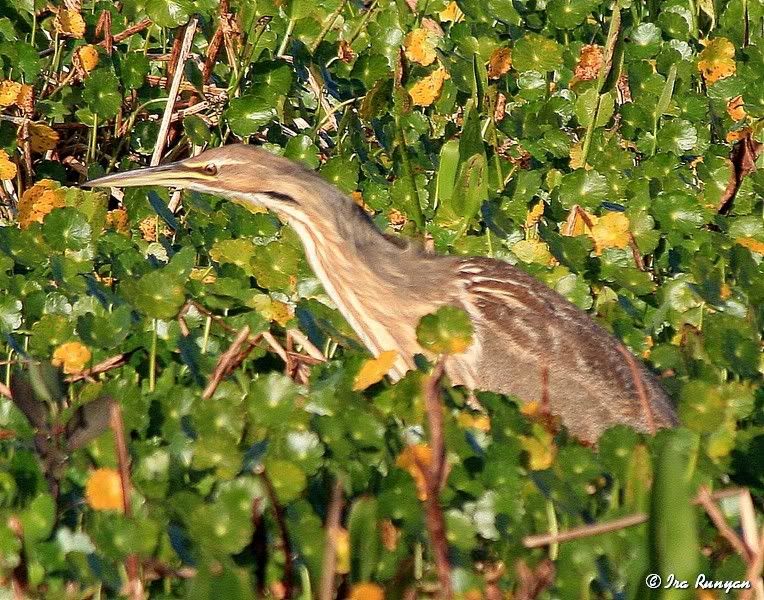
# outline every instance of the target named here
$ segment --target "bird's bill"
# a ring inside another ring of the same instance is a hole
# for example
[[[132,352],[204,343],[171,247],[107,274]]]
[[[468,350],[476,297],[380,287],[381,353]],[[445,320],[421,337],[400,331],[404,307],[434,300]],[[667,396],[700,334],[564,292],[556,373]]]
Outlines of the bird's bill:
[[[178,162],[165,165],[150,167],[119,173],[111,174],[83,183],[83,187],[128,187],[151,186],[186,187],[193,182],[203,178],[196,170],[183,165],[183,163]]]

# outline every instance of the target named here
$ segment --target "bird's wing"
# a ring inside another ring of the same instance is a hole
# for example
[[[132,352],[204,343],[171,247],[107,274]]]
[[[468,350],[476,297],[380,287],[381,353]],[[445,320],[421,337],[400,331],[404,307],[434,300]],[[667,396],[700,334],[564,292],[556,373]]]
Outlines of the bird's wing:
[[[652,375],[619,341],[593,321],[591,317],[545,285],[505,262],[486,258],[470,258],[459,261],[458,270],[466,292],[464,306],[471,314],[476,325],[480,347],[474,358],[473,370],[476,387],[516,395],[522,399],[549,403],[551,411],[561,415],[567,427],[584,438],[596,437],[608,424],[625,423],[646,431],[675,423],[674,411],[665,393]]]

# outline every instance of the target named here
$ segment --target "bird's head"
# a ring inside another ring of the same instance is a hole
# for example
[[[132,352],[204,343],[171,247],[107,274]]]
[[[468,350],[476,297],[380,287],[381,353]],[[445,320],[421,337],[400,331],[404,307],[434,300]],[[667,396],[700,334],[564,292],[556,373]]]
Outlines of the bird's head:
[[[263,149],[243,144],[236,144],[207,150],[196,156],[168,164],[107,175],[85,183],[86,187],[119,187],[164,186],[191,190],[218,195],[247,204],[255,204],[293,217],[298,210],[301,214],[314,211],[316,207],[306,205],[306,185],[323,183],[313,173],[289,160],[272,154]]]

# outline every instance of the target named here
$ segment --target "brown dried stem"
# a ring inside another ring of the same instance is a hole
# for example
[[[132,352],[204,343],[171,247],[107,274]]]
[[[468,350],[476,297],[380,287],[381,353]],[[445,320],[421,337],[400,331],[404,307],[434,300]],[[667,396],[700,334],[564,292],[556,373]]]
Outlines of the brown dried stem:
[[[282,544],[285,557],[284,568],[284,598],[288,600],[293,594],[293,566],[291,542],[289,536],[284,509],[279,502],[274,488],[272,483],[264,469],[260,474],[264,484],[269,501],[273,509],[273,513],[282,539]]]
[[[130,478],[129,458],[124,431],[124,426],[120,403],[112,401],[109,408],[110,426],[114,434],[120,480],[122,489],[123,513],[129,517],[131,513],[130,496],[131,487]],[[144,596],[143,584],[140,577],[140,566],[139,557],[135,554],[131,554],[125,560],[125,567],[128,578],[127,588],[127,596],[132,600],[142,600]]]
[[[338,536],[341,524],[341,516],[343,505],[343,481],[339,476],[334,484],[328,509],[325,527],[326,534],[322,566],[322,575],[319,590],[319,600],[332,600],[334,596]]]
[[[202,399],[207,400],[213,396],[219,384],[223,378],[241,364],[241,362],[246,355],[242,356],[240,352],[242,347],[249,338],[250,330],[249,326],[245,325],[238,334],[227,350],[220,355],[209,382],[202,395]]]
[[[715,504],[709,490],[706,486],[701,486],[698,491],[696,502],[702,506],[717,529],[721,536],[725,538],[733,549],[745,560],[746,564],[750,564],[754,558],[754,553],[747,545],[732,529],[727,522],[719,507]]]
[[[153,23],[150,19],[146,18],[116,34],[112,38],[112,44],[121,42],[129,37],[150,27]],[[105,39],[97,44],[103,47],[107,47],[107,40]]]
[[[424,502],[427,528],[433,551],[440,587],[440,597],[450,599],[453,595],[451,583],[451,570],[448,555],[445,520],[439,501],[445,467],[445,449],[443,429],[443,411],[440,390],[440,383],[445,371],[444,363],[441,359],[435,366],[431,375],[426,379],[423,390],[424,394],[432,457],[431,465],[418,465],[424,475],[427,494]]]

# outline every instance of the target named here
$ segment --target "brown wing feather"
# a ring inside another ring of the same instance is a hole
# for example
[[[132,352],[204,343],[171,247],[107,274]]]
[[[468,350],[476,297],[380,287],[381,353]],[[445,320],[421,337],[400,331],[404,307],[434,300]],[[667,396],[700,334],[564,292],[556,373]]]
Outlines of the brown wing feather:
[[[589,316],[548,287],[507,263],[493,259],[471,258],[459,262],[468,294],[464,305],[473,315],[481,347],[471,368],[477,388],[517,395],[521,400],[548,402],[550,411],[560,416],[570,431],[581,439],[594,441],[605,428],[622,422],[643,431],[653,431],[657,428],[676,424],[676,416],[670,401],[653,375],[614,337],[593,321]]]

